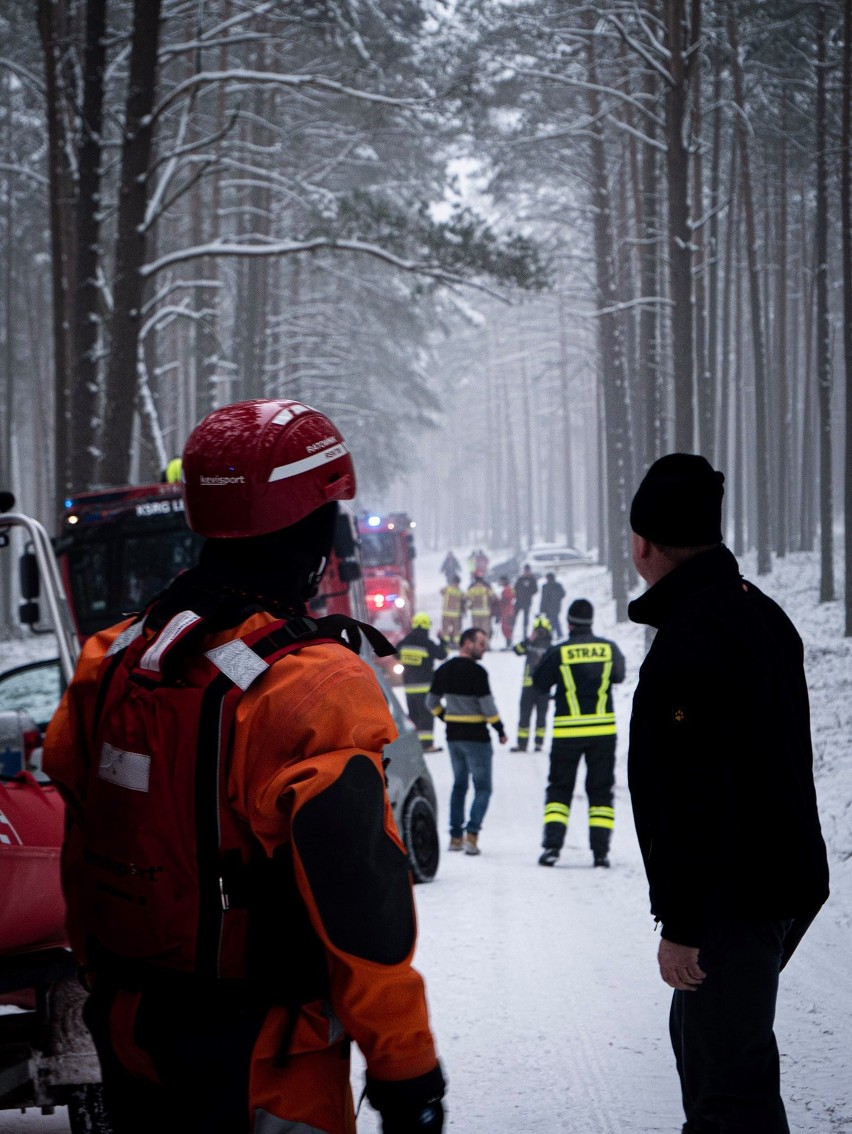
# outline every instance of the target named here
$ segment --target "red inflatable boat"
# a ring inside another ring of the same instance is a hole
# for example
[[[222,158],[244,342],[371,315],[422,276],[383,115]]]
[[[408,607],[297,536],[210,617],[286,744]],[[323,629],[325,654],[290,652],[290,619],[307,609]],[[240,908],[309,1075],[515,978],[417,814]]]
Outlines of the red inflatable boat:
[[[65,910],[60,881],[60,854],[64,825],[64,806],[55,786],[39,783],[30,773],[22,772],[13,778],[0,781],[0,957],[65,945]]]

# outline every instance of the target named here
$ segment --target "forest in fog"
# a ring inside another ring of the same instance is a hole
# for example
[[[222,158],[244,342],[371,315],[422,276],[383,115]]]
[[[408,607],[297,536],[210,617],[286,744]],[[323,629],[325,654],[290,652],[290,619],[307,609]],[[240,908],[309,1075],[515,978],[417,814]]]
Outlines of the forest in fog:
[[[758,574],[789,551],[819,550],[822,601],[831,600],[851,518],[852,258],[850,151],[852,1],[713,0],[4,0],[0,17],[0,482],[52,527],[68,493],[157,478],[197,420],[215,406],[247,397],[297,397],[330,413],[352,445],[360,476],[360,506],[405,508],[428,546],[517,548],[559,539],[596,552],[610,568],[620,617],[633,582],[628,550],[628,503],[645,467],[666,451],[700,451],[727,473],[727,538],[735,552],[756,550]]]

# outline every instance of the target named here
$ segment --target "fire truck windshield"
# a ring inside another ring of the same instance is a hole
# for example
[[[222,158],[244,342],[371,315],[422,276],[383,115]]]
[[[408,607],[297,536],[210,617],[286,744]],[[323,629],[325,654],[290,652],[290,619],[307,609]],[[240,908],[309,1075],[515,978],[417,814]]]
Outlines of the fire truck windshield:
[[[395,565],[398,560],[397,538],[393,532],[366,531],[361,533],[361,551],[364,568],[371,568]]]
[[[151,515],[143,519],[127,517],[116,523],[80,528],[60,544],[57,550],[67,555],[67,577],[72,605],[80,635],[87,636],[143,608],[178,572],[196,564],[202,539],[188,529],[181,515]]]

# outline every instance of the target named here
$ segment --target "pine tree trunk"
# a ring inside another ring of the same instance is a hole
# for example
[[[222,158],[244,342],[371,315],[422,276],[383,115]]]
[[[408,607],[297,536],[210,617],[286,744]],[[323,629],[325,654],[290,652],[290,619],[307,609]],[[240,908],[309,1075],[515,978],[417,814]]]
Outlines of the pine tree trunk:
[[[65,5],[47,0],[38,0],[37,20],[44,56],[50,224],[53,360],[54,378],[54,506],[57,519],[61,516],[63,501],[73,488],[70,463],[71,443],[71,383],[70,360],[73,354],[68,330],[73,322],[68,287],[73,261],[73,242],[69,203],[73,198],[68,156],[70,151],[65,134],[63,107],[63,80],[58,61],[62,38],[60,28],[64,19]]]
[[[791,422],[789,389],[787,308],[788,304],[788,198],[786,132],[788,119],[786,96],[782,107],[782,126],[780,143],[778,191],[779,195],[778,206],[776,320],[777,361],[776,368],[778,397],[777,418],[777,444],[775,451],[777,474],[777,516],[776,553],[783,558],[789,549]]]
[[[710,398],[710,431],[707,440],[707,447],[702,450],[712,462],[719,459],[718,441],[719,416],[724,395],[720,387],[719,366],[719,337],[720,333],[719,304],[720,255],[719,238],[720,221],[719,212],[720,182],[722,151],[722,75],[719,51],[714,51],[713,116],[713,132],[709,194],[709,205],[710,215],[707,248],[707,343],[706,366],[707,382]]]
[[[100,238],[102,133],[106,47],[106,0],[87,0],[86,12],[81,135],[78,168],[78,193],[76,205],[76,268],[75,277],[71,414],[71,436],[77,440],[93,437],[98,410],[99,380],[97,356],[101,324],[100,315],[100,296],[97,278],[100,259]],[[71,481],[78,490],[90,490],[95,486],[97,462],[95,446],[79,442],[71,452]]]
[[[99,479],[107,485],[119,485],[128,481],[134,409],[136,405],[137,367],[144,287],[141,271],[146,256],[145,215],[148,198],[148,178],[153,136],[152,113],[155,99],[161,0],[135,0],[121,168],[114,280],[114,310],[110,325],[110,353],[106,376],[103,448]]]
[[[672,354],[675,424],[674,443],[677,451],[692,452],[694,445],[694,362],[692,300],[692,234],[689,222],[688,184],[689,180],[689,156],[684,136],[688,91],[688,74],[684,51],[685,25],[685,0],[665,0],[666,43],[670,54],[670,81],[666,93],[665,104],[668,204],[670,297],[672,302]]]
[[[622,318],[617,308],[618,287],[611,201],[606,150],[601,119],[593,36],[586,43],[587,68],[590,86],[587,95],[591,120],[594,125],[590,127],[590,182],[593,192],[594,236],[600,360],[604,412],[603,416],[606,460],[606,527],[608,547],[608,562],[612,575],[617,621],[625,621],[630,581],[630,564],[627,534],[628,522],[628,479],[633,463],[630,452],[628,395],[626,383]],[[590,12],[586,17],[588,24],[592,19]]]
[[[663,378],[661,371],[661,358],[659,328],[660,318],[660,306],[657,299],[660,287],[659,259],[660,255],[659,206],[659,165],[656,147],[647,145],[642,156],[642,209],[640,282],[641,294],[646,300],[640,311],[639,340],[639,376],[642,401],[645,407],[645,416],[638,418],[642,425],[641,466],[646,469],[662,454]],[[644,90],[650,95],[654,93],[657,85],[649,72]],[[654,136],[653,123],[646,125],[646,132]]]
[[[757,257],[757,236],[752,185],[748,127],[746,114],[743,77],[738,45],[734,0],[727,0],[727,20],[736,105],[738,109],[737,127],[740,147],[741,169],[741,183],[748,262],[752,344],[754,359],[755,415],[756,438],[755,451],[755,500],[757,512],[757,575],[767,574],[771,568],[770,537],[770,512],[768,470],[768,431],[765,361],[762,307],[760,291],[760,270]]]
[[[845,561],[845,636],[852,636],[852,170],[850,163],[852,140],[852,0],[844,0],[843,71],[842,106],[841,185],[841,213],[843,276],[843,331],[845,378],[845,465],[844,469]]]
[[[825,5],[818,4],[816,10],[817,23],[816,98],[816,279],[816,336],[819,415],[820,548],[821,552],[820,602],[834,601],[835,595],[833,561],[832,454],[830,328],[828,298],[828,184],[827,158]]]

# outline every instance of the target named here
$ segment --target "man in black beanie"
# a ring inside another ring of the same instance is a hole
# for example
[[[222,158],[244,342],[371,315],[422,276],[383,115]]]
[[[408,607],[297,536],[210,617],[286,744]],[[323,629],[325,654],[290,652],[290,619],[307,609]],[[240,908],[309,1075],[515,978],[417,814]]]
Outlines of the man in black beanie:
[[[631,722],[628,774],[636,827],[650,886],[651,910],[662,929],[658,956],[661,978],[674,989],[669,1026],[687,1120],[682,1130],[691,1134],[790,1134],[780,1092],[778,1051],[773,1026],[779,975],[828,895],[828,869],[813,780],[809,711],[802,642],[782,608],[741,577],[736,559],[722,543],[721,511],[724,479],[701,455],[671,454],[654,463],[638,488],[631,509],[633,562],[650,589],[629,605],[630,619],[658,630],[640,672]]]

